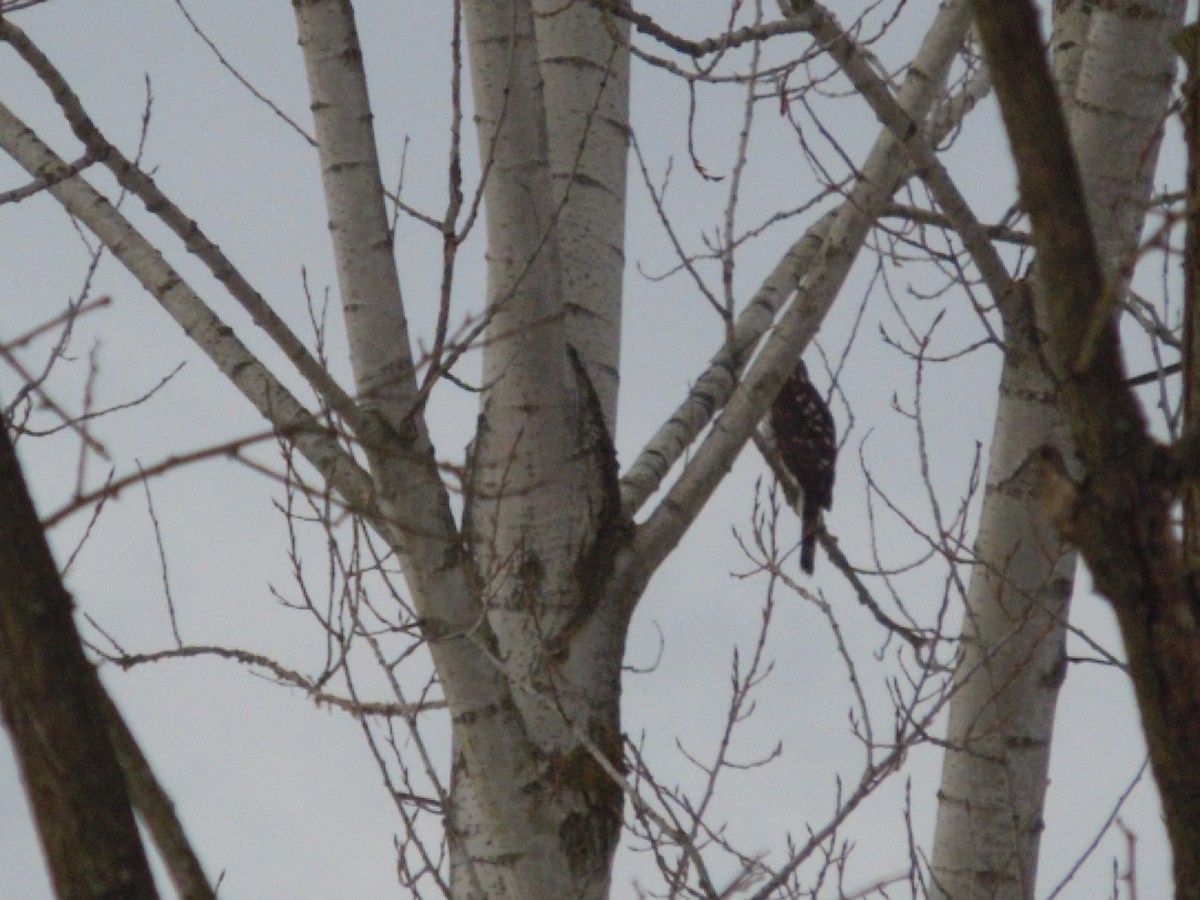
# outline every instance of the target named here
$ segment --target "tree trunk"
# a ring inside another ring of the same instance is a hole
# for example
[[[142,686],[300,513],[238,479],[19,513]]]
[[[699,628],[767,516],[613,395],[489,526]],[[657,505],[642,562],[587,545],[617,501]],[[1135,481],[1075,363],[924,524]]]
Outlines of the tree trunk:
[[[309,81],[343,304],[360,402],[376,430],[361,436],[409,589],[417,606],[453,719],[454,752],[451,793],[444,799],[455,896],[528,898],[594,895],[595,888],[577,889],[606,865],[596,866],[594,847],[576,848],[564,839],[563,805],[555,798],[571,795],[571,773],[547,755],[541,723],[525,719],[531,705],[542,718],[554,720],[553,711],[531,700],[536,648],[520,642],[529,636],[493,608],[522,603],[522,591],[540,590],[540,566],[564,568],[550,553],[576,550],[580,530],[554,533],[538,516],[550,509],[542,494],[574,487],[581,480],[565,458],[576,408],[562,388],[572,376],[562,331],[554,234],[548,232],[550,193],[545,171],[545,131],[529,7],[466,10],[471,42],[489,17],[494,68],[477,88],[481,118],[504,123],[496,149],[483,155],[495,165],[487,180],[494,354],[488,359],[488,412],[478,443],[476,488],[485,508],[475,515],[485,536],[475,547],[505,548],[493,559],[477,551],[469,555],[453,519],[424,423],[384,206],[362,59],[350,5],[344,0],[301,0],[295,6]],[[527,351],[534,331],[539,345],[509,370],[514,342]],[[533,141],[528,168],[515,154],[515,140]],[[512,503],[530,503],[535,528],[520,511],[509,513]],[[494,96],[512,86],[507,107]],[[559,510],[577,511],[585,507],[568,501]],[[539,458],[549,440],[556,452]]]
[[[1200,224],[1197,218],[1200,199],[1200,24],[1192,23],[1175,43],[1188,69],[1183,90],[1184,107],[1183,112],[1184,134],[1188,151],[1187,196],[1186,201],[1188,210],[1184,256],[1184,311],[1182,361],[1183,395],[1183,422],[1185,430],[1194,431],[1200,421],[1200,343]],[[1193,483],[1185,488],[1183,499],[1183,537],[1185,560],[1188,570],[1193,573],[1200,573],[1200,484]],[[1200,592],[1200,580],[1193,574],[1193,590]]]
[[[1022,291],[1005,337],[1007,344],[977,550],[980,561],[969,586],[961,656],[951,706],[932,865],[937,889],[947,898],[1028,898],[1034,894],[1054,709],[1065,671],[1065,630],[1077,554],[1060,546],[1056,530],[1034,500],[1034,467],[1027,465],[1039,447],[1049,444],[1069,458],[1069,440],[1040,337],[1045,321],[1037,276],[1033,294]],[[1181,19],[1182,3],[1160,3],[1154,17],[1135,16],[1129,9],[1093,10],[1087,3],[1056,6],[1054,49],[1059,90],[1066,107],[1101,258],[1111,261],[1117,283],[1124,283],[1122,265],[1132,262],[1150,188],[1162,123],[1170,96],[1169,62],[1165,41]]]
[[[72,618],[72,601],[61,582],[5,427],[0,426],[0,707],[15,750],[57,896],[63,900],[90,900],[97,897],[154,898],[158,896],[136,825],[120,767],[108,737],[100,686],[94,669],[87,660]]]
[[[629,28],[625,20],[602,21],[597,12],[587,3],[563,4],[554,0],[534,0],[535,30],[543,88],[555,233],[558,245],[566,339],[579,355],[598,399],[610,434],[615,435],[619,380],[627,162],[629,143],[629,54],[625,46],[614,44],[609,29],[627,40]]]
[[[976,550],[979,560],[969,583],[960,657],[950,709],[932,863],[936,896],[961,900],[1033,897],[1054,708],[1065,671],[1065,621],[1077,556],[1066,548],[1033,497],[1028,461],[1037,446],[1064,443],[1054,391],[1034,335],[1009,333]],[[1032,318],[1030,291],[1014,301]]]
[[[605,897],[608,893],[611,862],[621,827],[622,794],[594,754],[620,766],[619,678],[626,623],[621,617],[592,621],[612,563],[612,539],[622,531],[611,426],[615,418],[627,108],[625,51],[616,49],[594,10],[550,4],[536,26],[530,3],[468,2],[464,8],[481,152],[490,167],[485,193],[488,242],[488,338],[484,359],[482,411],[470,459],[466,538],[483,593],[482,604],[495,638],[494,659],[509,681],[537,777],[522,787],[536,799],[537,815],[524,830],[544,858],[533,893],[506,894],[495,876],[507,863],[495,855],[490,835],[470,827],[484,815],[481,784],[495,775],[470,765],[463,735],[456,729],[452,795],[456,830],[465,836],[470,865],[455,865],[454,889],[464,896]]]

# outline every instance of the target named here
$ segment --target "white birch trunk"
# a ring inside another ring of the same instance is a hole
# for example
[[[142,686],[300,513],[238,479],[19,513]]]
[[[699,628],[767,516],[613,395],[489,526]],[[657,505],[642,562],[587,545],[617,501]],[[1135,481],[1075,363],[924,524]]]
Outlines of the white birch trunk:
[[[488,849],[483,832],[470,858],[489,856],[489,867],[453,865],[455,895],[484,897],[605,897],[621,822],[622,794],[591,753],[597,747],[615,765],[620,765],[619,678],[625,623],[621,616],[593,615],[612,562],[608,539],[620,531],[611,426],[615,420],[627,128],[627,59],[616,49],[598,16],[586,7],[549,5],[535,27],[531,3],[476,0],[463,6],[481,150],[487,172],[488,312],[483,405],[471,458],[466,537],[482,590],[481,602],[531,753],[535,774],[522,785],[539,814],[524,821],[537,878],[517,892],[496,875],[512,862]],[[456,728],[453,792],[456,828],[487,815],[486,783],[494,773],[474,765]]]
[[[607,804],[599,816],[578,781],[591,770],[561,712],[581,705],[557,692],[545,667],[545,643],[580,611],[574,568],[590,537],[588,485],[600,483],[588,456],[577,452],[585,433],[579,387],[565,349],[561,284],[546,155],[545,119],[528,6],[468,4],[467,19],[479,105],[481,146],[490,162],[487,190],[490,330],[485,363],[486,400],[472,463],[474,495],[468,499],[470,555],[452,518],[422,417],[383,198],[361,56],[348,0],[306,0],[295,5],[312,97],[330,223],[360,402],[380,431],[363,441],[410,590],[423,622],[453,720],[452,785],[446,819],[455,897],[522,898],[603,896],[620,819],[620,795],[607,778],[598,793]],[[580,716],[584,728],[619,759],[614,677],[603,728]]]
[[[955,694],[951,702],[932,863],[937,898],[1032,898],[1054,709],[1065,668],[1065,618],[1074,578],[1076,553],[1062,546],[1056,530],[1044,518],[1033,494],[1029,458],[1042,444],[1065,445],[1066,439],[1053,388],[1035,344],[1023,335],[1009,335],[976,551],[980,560],[969,584]],[[1030,308],[1033,300],[1024,298],[1020,302]]]
[[[1036,292],[1024,292],[1009,331],[977,550],[980,561],[969,586],[961,656],[950,713],[932,865],[936,896],[964,900],[1034,896],[1054,711],[1065,670],[1065,633],[1077,553],[1063,547],[1032,496],[1029,460],[1037,448],[1048,443],[1069,453],[1069,440],[1036,334]],[[1119,5],[1106,11],[1065,4],[1055,26],[1056,65],[1102,257],[1118,266],[1131,259],[1143,218],[1169,93],[1172,59],[1167,41],[1181,21],[1182,3],[1170,0],[1154,5],[1152,17]]]
[[[536,38],[543,86],[555,227],[560,259],[566,339],[579,354],[598,397],[610,432],[615,435],[618,388],[627,160],[629,141],[629,54],[625,45],[614,45],[609,28],[627,40],[629,27],[622,19],[603,23],[598,12],[586,3],[564,4],[555,0],[534,0]]]

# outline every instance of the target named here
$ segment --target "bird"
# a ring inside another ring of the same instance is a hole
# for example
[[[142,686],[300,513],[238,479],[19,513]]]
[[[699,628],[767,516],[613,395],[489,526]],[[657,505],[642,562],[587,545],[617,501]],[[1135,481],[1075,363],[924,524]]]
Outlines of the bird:
[[[814,569],[815,547],[823,510],[829,510],[832,505],[837,449],[836,429],[833,417],[823,397],[809,379],[804,361],[800,360],[772,403],[770,421],[777,448],[784,467],[796,481],[803,492],[801,517],[802,529],[800,563],[803,573],[811,575]]]

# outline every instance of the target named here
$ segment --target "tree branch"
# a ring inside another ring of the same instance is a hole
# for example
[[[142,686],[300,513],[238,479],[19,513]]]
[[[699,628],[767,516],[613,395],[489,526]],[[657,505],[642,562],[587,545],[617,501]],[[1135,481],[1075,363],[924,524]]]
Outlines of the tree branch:
[[[659,487],[671,468],[729,399],[744,365],[796,285],[816,265],[834,266],[834,274],[823,282],[832,294],[817,303],[831,304],[874,220],[897,188],[913,174],[912,164],[898,148],[896,129],[880,134],[853,190],[841,206],[818,221],[787,252],[738,317],[730,337],[714,357],[685,400],[647,444],[621,480],[622,505],[631,517]],[[942,9],[896,100],[886,93],[905,123],[925,120],[970,20],[962,0],[956,0]],[[939,135],[953,127],[958,120],[941,115],[936,125]],[[836,248],[821,255],[823,242]],[[913,139],[904,127],[898,137]],[[958,111],[965,112],[972,104],[963,102]],[[928,149],[925,137],[914,138]]]
[[[336,412],[366,441],[370,439],[370,429],[356,403],[318,361],[216,244],[207,237],[197,222],[186,215],[160,190],[151,177],[125,156],[101,134],[60,72],[23,31],[9,20],[0,19],[0,39],[8,43],[45,83],[60,107],[72,130],[88,150],[85,158],[100,162],[112,172],[121,186],[140,198],[148,210],[164,222],[196,257],[202,261],[266,334],[272,339],[328,406]]]
[[[891,131],[880,134],[847,201],[838,209],[825,242],[802,281],[790,308],[710,433],[676,483],[640,530],[633,553],[644,577],[648,577],[678,542],[736,457],[836,297],[869,230],[908,168]],[[970,11],[963,0],[951,0],[943,5],[911,68],[900,93],[900,104],[912,120],[923,120],[941,86],[970,21]]]
[[[231,328],[212,312],[177,272],[107,199],[78,176],[55,180],[68,166],[4,105],[0,103],[0,146],[32,176],[50,181],[49,191],[69,212],[89,228],[113,254],[131,272],[265,418],[293,437],[299,450],[356,512],[365,515],[387,534],[376,504],[370,476],[329,436],[327,428],[319,423],[238,339]]]

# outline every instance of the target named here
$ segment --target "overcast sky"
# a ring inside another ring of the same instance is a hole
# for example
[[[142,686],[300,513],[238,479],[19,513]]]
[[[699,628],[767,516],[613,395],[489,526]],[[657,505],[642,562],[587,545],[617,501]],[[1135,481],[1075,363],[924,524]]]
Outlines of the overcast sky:
[[[401,825],[357,723],[227,661],[188,659],[102,674],[176,804],[211,876],[223,875],[222,898],[398,897],[393,840]],[[66,74],[102,130],[131,156],[137,145],[149,81],[155,102],[143,164],[300,333],[311,336],[302,272],[318,302],[330,292],[327,350],[335,375],[350,383],[315,153],[306,141],[235,82],[193,32],[173,0],[52,0],[13,17]],[[745,568],[732,529],[748,530],[755,479],[770,477],[753,450],[747,451],[671,561],[657,574],[634,620],[626,662],[624,726],[670,785],[700,783],[679,748],[709,759],[721,734],[733,648],[749,653],[760,625],[763,581],[734,577]],[[325,645],[309,619],[278,604],[271,590],[294,597],[278,485],[243,466],[220,460],[181,468],[151,485],[179,628],[186,643],[221,644],[271,655],[298,669],[319,667]],[[863,757],[847,723],[853,695],[827,624],[815,606],[780,596],[766,652],[775,666],[737,740],[735,759],[760,758],[782,741],[782,756],[768,768],[728,774],[713,815],[747,853],[783,853],[785,835],[823,824],[834,805],[837,774],[853,784]],[[151,400],[93,425],[118,473],[263,430],[263,421],[125,272],[105,256],[90,290],[113,303],[79,322],[70,353],[50,384],[60,403],[78,409],[93,360],[97,408],[142,396],[183,363],[183,369]],[[830,527],[852,559],[870,566],[872,549],[860,464],[865,464],[900,506],[928,518],[928,501],[916,476],[914,427],[891,403],[911,404],[913,367],[879,338],[880,328],[900,332],[899,319],[864,263],[823,328],[818,341],[834,359],[851,346],[839,381],[854,411],[833,407],[845,439]],[[671,251],[633,162],[618,450],[626,466],[684,395],[722,339],[721,325],[686,276],[650,279],[675,267]],[[439,216],[445,201],[450,29],[447,3],[369,3],[358,9],[386,181],[396,183],[405,158],[404,199]],[[1129,685],[1114,669],[1073,665],[1059,705],[1040,885],[1047,894],[1087,848],[1145,757]],[[173,644],[157,544],[144,490],[134,487],[108,506],[67,575],[79,608],[132,653]],[[89,249],[50,197],[0,206],[0,342],[59,313],[82,286]],[[671,178],[666,202],[681,236],[694,251],[720,226],[728,184],[705,182],[688,161],[686,90],[667,74],[634,64],[633,127],[654,179]],[[196,0],[188,7],[231,62],[303,128],[312,127],[290,4]],[[941,501],[953,507],[969,479],[976,443],[989,440],[999,354],[987,349],[930,371],[925,406]],[[915,838],[929,847],[940,756],[926,747],[858,814],[845,833],[857,843],[847,889],[899,874],[908,867],[902,806],[910,778]],[[744,228],[813,197],[817,186],[788,126],[763,105],[738,218]],[[11,753],[0,738],[0,897],[34,900],[51,896]],[[975,112],[948,161],[982,218],[994,220],[1013,202],[1013,181],[991,107]],[[872,659],[885,637],[825,560],[818,558],[816,582],[834,608],[879,712],[896,665]],[[887,272],[912,321],[926,325],[944,312],[934,346],[949,353],[981,338],[978,320],[961,294],[918,300],[937,277],[913,266]],[[405,298],[416,335],[433,333],[441,247],[422,226],[402,221],[397,241]],[[0,97],[69,160],[80,153],[47,93],[7,48],[0,50]],[[68,500],[77,482],[78,440],[65,432],[18,446],[41,512],[46,516]],[[1121,819],[1135,835],[1141,897],[1167,896],[1169,865],[1149,777],[1123,807]],[[694,151],[710,173],[728,175],[740,125],[742,88],[701,92]],[[144,211],[127,202],[128,212],[248,343],[281,374],[287,368],[221,290]],[[445,384],[429,405],[441,457],[458,460],[476,422],[475,398]],[[744,301],[812,214],[776,226],[741,255],[734,288]],[[1104,897],[1126,840],[1114,831],[1102,842],[1065,897]],[[724,4],[638,4],[693,38],[719,32]],[[937,4],[909,4],[894,33],[874,48],[892,69],[907,60]],[[878,129],[864,104],[848,98],[835,126],[851,160],[861,162]],[[1118,650],[1112,618],[1081,576],[1072,619],[1108,648]],[[942,600],[944,574],[929,567],[899,582],[912,614],[928,622]],[[456,302],[465,314],[483,296],[482,248],[476,239],[463,250]],[[878,553],[893,566],[914,559],[918,543],[877,507]],[[614,897],[633,896],[634,879],[653,885],[652,860],[627,848],[619,856]],[[50,534],[58,559],[65,565],[88,524],[81,514]],[[26,183],[22,172],[0,158],[0,192]],[[0,398],[9,403],[21,382],[8,370],[0,372]],[[109,463],[92,458],[84,475],[89,486],[103,479]],[[808,135],[835,172],[846,168],[815,133]],[[35,369],[48,349],[42,342],[22,357]],[[256,455],[277,468],[278,456],[268,442]],[[91,171],[88,178],[107,192],[113,180]],[[88,640],[103,641],[95,626],[80,621]]]

